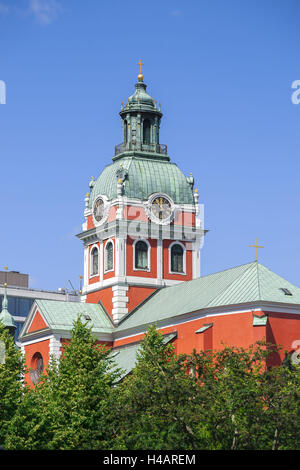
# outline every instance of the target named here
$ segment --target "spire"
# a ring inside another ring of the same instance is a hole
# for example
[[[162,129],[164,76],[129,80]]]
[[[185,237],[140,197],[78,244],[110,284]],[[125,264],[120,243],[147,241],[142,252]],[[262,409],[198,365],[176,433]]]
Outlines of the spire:
[[[136,64],[140,66],[140,72],[138,76],[138,81],[141,82],[142,82],[144,77],[143,78],[142,70],[142,66],[144,65],[141,60]]]
[[[167,153],[167,146],[160,143],[160,125],[162,116],[161,105],[157,106],[157,100],[147,93],[147,86],[144,82],[144,78],[142,71],[143,62],[140,60],[137,64],[140,68],[138,76],[138,81],[135,85],[135,91],[127,100],[125,106],[122,101],[120,115],[122,120],[123,136],[123,142],[115,147],[115,156],[113,160],[123,157],[124,152],[134,152],[140,154],[145,158],[157,158],[169,161]]]
[[[0,314],[0,319],[6,328],[8,328],[13,335],[16,328],[12,315],[9,313],[8,308],[7,289],[7,285],[8,284],[4,283],[4,295],[2,303],[2,310]]]

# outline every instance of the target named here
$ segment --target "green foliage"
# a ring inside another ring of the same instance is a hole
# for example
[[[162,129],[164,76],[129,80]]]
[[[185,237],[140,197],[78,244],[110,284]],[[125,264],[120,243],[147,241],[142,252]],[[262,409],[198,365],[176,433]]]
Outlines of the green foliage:
[[[43,376],[40,383],[32,390],[28,390],[16,416],[12,421],[6,443],[6,448],[13,449],[99,449],[105,439],[105,423],[102,418],[107,415],[106,406],[108,397],[112,388],[118,377],[118,371],[113,371],[108,349],[101,345],[98,345],[90,330],[79,318],[74,325],[70,342],[65,345],[63,357],[58,361],[52,358],[47,374]]]
[[[110,448],[137,449],[192,449],[197,448],[199,439],[194,434],[192,429],[198,412],[198,404],[193,398],[199,388],[187,372],[186,355],[176,356],[173,345],[164,343],[163,336],[154,327],[150,327],[138,353],[137,364],[131,375],[127,377],[111,395],[110,415],[111,421],[111,432],[112,440],[110,444]]]
[[[8,345],[7,363],[0,367],[1,413],[1,435],[7,449],[115,449],[186,450],[209,449],[240,450],[299,449],[300,413],[300,369],[286,360],[284,365],[271,368],[267,368],[268,358],[272,351],[270,345],[257,344],[246,349],[225,346],[221,351],[203,351],[177,356],[172,343],[166,344],[163,336],[154,326],[150,327],[140,347],[135,368],[122,381],[108,349],[98,344],[90,329],[78,319],[73,328],[70,342],[65,345],[63,357],[52,362],[35,389],[21,388],[19,379],[23,364],[12,340],[0,325],[0,331]]]
[[[21,352],[16,347],[13,338],[5,327],[1,321],[0,324],[0,340],[5,344],[5,352],[4,363],[0,365],[0,445],[3,445],[9,424],[17,409],[21,401],[23,389],[22,382],[21,380],[24,373],[24,364]]]

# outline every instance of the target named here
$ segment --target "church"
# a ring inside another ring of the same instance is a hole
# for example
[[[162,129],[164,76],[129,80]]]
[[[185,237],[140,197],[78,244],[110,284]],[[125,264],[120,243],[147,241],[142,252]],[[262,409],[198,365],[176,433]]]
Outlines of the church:
[[[206,232],[197,191],[192,174],[185,176],[175,163],[171,161],[166,144],[160,144],[161,106],[147,93],[140,62],[140,71],[134,93],[121,106],[120,115],[122,127],[123,142],[116,146],[112,160],[103,170],[97,179],[92,178],[85,198],[84,219],[81,233],[77,235],[83,246],[84,279],[80,302],[35,299],[20,333],[19,342],[26,359],[26,365],[32,370],[26,379],[30,385],[35,384],[48,363],[50,356],[61,357],[64,341],[70,337],[74,321],[81,315],[99,342],[112,348],[117,365],[129,374],[134,366],[137,351],[147,329],[152,324],[162,331],[165,342],[173,342],[177,354],[200,350],[219,349],[225,345],[247,347],[262,339],[282,346],[282,352],[272,359],[275,364],[282,361],[285,351],[292,353],[300,344],[300,289],[256,261],[202,277],[200,267],[200,249]]]

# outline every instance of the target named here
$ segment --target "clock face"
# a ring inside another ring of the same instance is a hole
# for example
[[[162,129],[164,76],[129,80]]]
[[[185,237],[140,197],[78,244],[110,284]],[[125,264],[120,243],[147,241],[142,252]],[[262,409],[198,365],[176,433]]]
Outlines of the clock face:
[[[98,198],[95,203],[94,205],[93,214],[96,221],[99,222],[101,221],[104,215],[104,202],[102,198]]]
[[[151,206],[151,211],[155,218],[162,221],[166,219],[170,218],[172,210],[171,208],[171,204],[170,202],[166,197],[158,195],[153,200]]]

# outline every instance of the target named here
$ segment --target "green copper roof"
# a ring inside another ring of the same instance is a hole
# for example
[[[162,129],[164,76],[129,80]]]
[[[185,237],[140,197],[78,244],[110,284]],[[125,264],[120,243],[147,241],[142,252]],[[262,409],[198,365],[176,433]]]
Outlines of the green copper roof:
[[[153,112],[162,115],[157,109],[155,101],[146,91],[147,85],[141,81],[135,84],[136,89],[134,94],[129,97],[125,106],[120,114],[125,114],[130,111],[141,112]]]
[[[73,326],[74,321],[76,321],[79,315],[82,315],[82,320],[87,322],[87,326],[91,326],[94,333],[111,333],[113,329],[113,325],[107,315],[99,304],[50,300],[44,300],[36,299],[35,302],[39,310],[45,319],[51,330],[71,330]],[[87,321],[83,315],[88,315],[91,320]],[[24,328],[23,327],[19,338],[22,337]]]
[[[122,378],[132,371],[135,365],[137,360],[137,353],[140,348],[141,344],[139,343],[133,343],[135,344],[130,344],[123,347],[117,348],[112,350],[111,355],[118,368],[122,369],[123,373],[120,378]],[[177,336],[176,332],[164,335],[163,341],[166,345],[168,343]]]
[[[132,157],[125,157],[105,167],[103,171],[95,182],[90,195],[89,207],[92,207],[93,202],[98,196],[103,195],[107,196],[109,200],[113,199],[117,197],[117,180],[116,171],[120,169],[120,163],[127,174],[124,184],[124,195],[130,198],[135,198],[143,200],[147,200],[150,195],[157,192],[162,192],[170,196],[175,203],[194,204],[192,185],[188,183],[186,176],[181,171],[176,164],[164,161],[134,156]]]
[[[164,288],[158,291],[136,311],[126,317],[118,326],[117,331],[121,331],[130,328],[157,322],[187,313],[210,308],[261,301],[300,305],[300,289],[257,262],[254,262],[237,267],[169,287]],[[285,295],[281,288],[288,289],[292,295]]]
[[[0,314],[0,320],[4,325],[5,327],[12,328],[16,328],[16,326],[12,316],[9,312],[8,309],[8,303],[6,286],[5,284],[4,289],[4,295],[2,303],[2,310]]]

